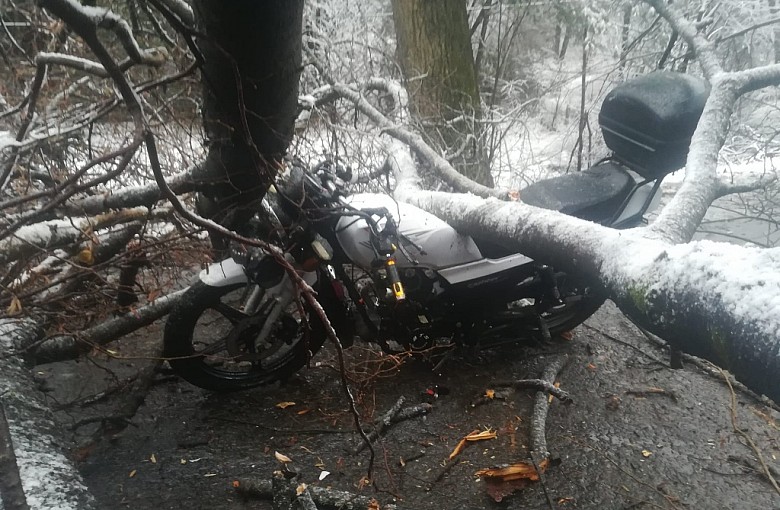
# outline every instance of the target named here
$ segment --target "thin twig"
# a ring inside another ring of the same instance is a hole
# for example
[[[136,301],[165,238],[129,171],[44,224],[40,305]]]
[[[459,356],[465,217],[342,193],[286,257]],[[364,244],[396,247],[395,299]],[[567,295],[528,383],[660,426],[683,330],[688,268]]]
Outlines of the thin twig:
[[[730,385],[737,389],[742,393],[752,398],[758,403],[774,410],[780,413],[780,406],[772,400],[751,390],[731,376],[729,380]],[[708,375],[722,382],[720,368],[708,361],[686,353],[680,353],[683,360],[694,365]],[[655,335],[640,325],[633,321],[630,317],[626,316],[645,336],[648,340],[657,345],[663,347],[670,348],[670,344],[661,338]]]
[[[545,392],[554,396],[563,402],[570,403],[573,401],[569,393],[555,386],[554,383],[543,379],[521,379],[523,380],[509,381],[500,381],[492,384],[497,387],[512,387],[516,389],[524,389],[526,388],[535,389],[541,392]]]
[[[443,467],[438,473],[434,479],[427,485],[427,490],[431,490],[433,486],[443,479],[452,469],[456,465],[460,462],[461,458],[457,458],[450,461],[446,461]]]
[[[732,385],[730,378],[723,369],[719,369],[730,391],[730,411],[732,427],[735,432],[745,439],[745,440],[754,452],[762,468],[764,475],[780,496],[780,487],[770,471],[768,466],[765,461],[762,453],[750,436],[737,425],[737,418],[736,409],[737,401],[736,394]]]
[[[405,396],[400,396],[396,402],[376,423],[375,429],[366,435],[371,443],[378,439],[385,429],[389,427],[393,421],[393,419],[399,412],[405,400]],[[353,450],[353,455],[356,455],[362,451],[368,445],[362,440]]]
[[[365,510],[372,504],[373,498],[336,489],[314,486],[308,486],[307,489],[315,503],[325,507],[333,507],[345,510]],[[248,498],[258,498],[269,499],[273,497],[272,482],[269,480],[257,479],[239,479],[235,490],[241,495]],[[394,504],[382,505],[383,510],[392,510],[396,508]]]
[[[549,406],[549,400],[546,391],[538,391],[535,397],[534,406],[531,420],[530,449],[532,456],[535,454],[540,461],[548,458],[550,454],[547,447],[545,431],[546,427],[546,422]],[[549,382],[552,384],[568,360],[568,357],[559,357],[552,362],[544,369],[541,379]]]
[[[555,509],[552,498],[547,489],[546,484],[544,478],[544,471],[540,467],[539,463],[536,458],[537,457],[536,453],[532,450],[530,454],[531,461],[536,471],[540,484],[542,488],[549,507],[551,510]]]

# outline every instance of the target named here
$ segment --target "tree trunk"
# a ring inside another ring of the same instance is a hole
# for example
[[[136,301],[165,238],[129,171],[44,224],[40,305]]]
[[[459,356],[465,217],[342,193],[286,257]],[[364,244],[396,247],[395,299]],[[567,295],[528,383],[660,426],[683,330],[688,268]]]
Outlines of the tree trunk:
[[[773,26],[773,51],[774,63],[780,63],[780,27],[776,22]],[[778,9],[776,4],[776,0],[767,0],[768,2],[769,10],[772,17],[776,16],[778,12]]]
[[[298,85],[301,68],[302,0],[271,0],[259,2],[252,0],[196,0],[193,5],[199,28],[206,35],[198,40],[198,47],[204,60],[202,69],[204,125],[209,149],[206,163],[201,170],[216,185],[206,194],[214,205],[215,219],[230,227],[242,224],[244,219],[253,212],[248,206],[262,197],[277,173],[292,137],[297,108]]]
[[[416,191],[401,186],[396,192],[397,199],[413,203],[439,216],[462,233],[483,238],[516,250],[545,263],[591,278],[594,283],[605,286],[622,311],[681,350],[704,357],[729,370],[745,385],[776,400],[780,397],[780,301],[761,297],[780,295],[780,251],[741,247],[703,241],[676,245],[643,237],[643,229],[616,231],[596,224],[518,203],[438,192]]]
[[[453,162],[459,171],[471,179],[488,186],[493,186],[492,176],[484,161],[480,131],[480,99],[476,72],[471,46],[466,4],[464,0],[393,0],[392,4],[397,42],[397,54],[411,93],[413,113],[422,124],[428,141],[443,151],[461,153]]]
[[[21,358],[12,354],[40,338],[42,333],[34,322],[29,320],[6,320],[0,320],[0,353],[0,383],[2,403],[5,408],[14,449],[27,502],[32,509],[40,508],[84,510],[94,508],[94,501],[85,486],[77,469],[62,451],[63,442],[59,434],[59,428],[54,422],[46,402],[36,387],[29,368],[24,365]]]
[[[621,31],[621,51],[619,65],[621,70],[624,69],[626,62],[625,60],[629,50],[629,44],[630,26],[633,6],[632,2],[626,2],[623,6],[623,17]]]

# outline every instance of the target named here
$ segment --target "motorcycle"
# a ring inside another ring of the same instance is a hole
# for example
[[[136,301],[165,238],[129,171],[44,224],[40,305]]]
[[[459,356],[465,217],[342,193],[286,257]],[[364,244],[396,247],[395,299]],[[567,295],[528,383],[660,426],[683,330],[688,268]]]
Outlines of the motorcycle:
[[[248,227],[252,235],[282,249],[274,253],[231,242],[229,258],[206,268],[169,314],[164,333],[165,354],[174,371],[192,384],[211,390],[239,390],[283,379],[300,370],[325,342],[327,334],[322,318],[295,296],[299,293],[289,273],[289,265],[316,291],[316,298],[344,346],[350,346],[355,337],[380,345],[385,352],[424,351],[440,344],[484,347],[506,342],[546,341],[579,325],[600,307],[607,296],[578,277],[481,239],[462,235],[442,220],[410,204],[395,202],[389,195],[376,193],[349,194],[350,172],[328,160],[309,171],[294,163],[289,178],[278,181],[265,197],[263,210]],[[546,179],[526,187],[520,194],[524,202],[619,229],[637,226],[658,201],[660,185],[665,176],[685,165],[688,148],[709,91],[705,82],[692,76],[668,72],[655,72],[625,82],[606,95],[598,120],[611,155],[587,170]]]

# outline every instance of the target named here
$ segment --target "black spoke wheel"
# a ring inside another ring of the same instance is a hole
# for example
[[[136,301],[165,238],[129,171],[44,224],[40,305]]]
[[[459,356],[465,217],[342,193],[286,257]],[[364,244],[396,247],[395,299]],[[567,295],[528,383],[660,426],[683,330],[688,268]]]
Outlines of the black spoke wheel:
[[[308,313],[303,318],[296,302],[292,303],[278,315],[265,340],[257,341],[273,306],[259,306],[253,314],[243,308],[253,287],[243,283],[215,288],[198,281],[184,293],[180,302],[172,310],[166,323],[164,335],[165,354],[175,372],[189,382],[202,388],[217,391],[229,391],[245,389],[269,383],[288,377],[303,367],[322,345],[326,335],[321,321]]]

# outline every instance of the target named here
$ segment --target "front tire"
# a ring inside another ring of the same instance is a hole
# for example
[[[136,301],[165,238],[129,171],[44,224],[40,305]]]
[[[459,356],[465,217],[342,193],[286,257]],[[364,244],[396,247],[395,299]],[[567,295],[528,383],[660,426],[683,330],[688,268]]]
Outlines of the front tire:
[[[308,332],[304,326],[295,303],[279,317],[267,342],[257,346],[254,338],[264,323],[263,317],[251,317],[244,312],[243,305],[252,286],[244,283],[215,288],[200,281],[189,288],[171,312],[165,326],[164,337],[165,355],[174,371],[188,382],[205,389],[216,391],[231,391],[247,389],[289,377],[303,367],[324,343],[326,332],[320,320],[308,312]],[[228,351],[229,338],[238,343],[249,361]],[[262,306],[257,314],[264,313]]]

